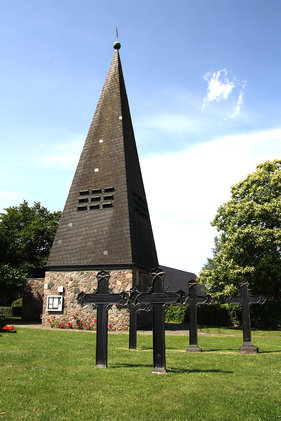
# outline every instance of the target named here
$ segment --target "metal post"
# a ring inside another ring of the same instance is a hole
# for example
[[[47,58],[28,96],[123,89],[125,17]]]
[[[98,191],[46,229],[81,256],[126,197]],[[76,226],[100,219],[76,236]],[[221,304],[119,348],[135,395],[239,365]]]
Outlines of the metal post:
[[[137,337],[137,311],[136,306],[130,306],[129,309],[130,315],[129,334],[129,348],[130,350],[134,350],[136,349]]]
[[[202,347],[201,349],[198,345],[197,321],[197,306],[201,304],[206,304],[211,301],[211,297],[209,295],[201,296],[197,296],[197,283],[194,281],[188,281],[188,295],[185,300],[183,304],[189,305],[189,345],[186,349],[187,352],[202,352]]]
[[[107,368],[107,359],[108,339],[108,312],[106,304],[97,304],[97,322],[96,345],[96,368]]]
[[[153,307],[153,363],[154,367],[151,373],[162,374],[166,373],[166,369],[165,346],[165,338],[164,315],[164,310],[162,304],[155,304]]]
[[[113,304],[119,305],[123,304],[126,295],[125,293],[119,294],[111,294],[108,287],[110,275],[109,272],[101,270],[97,275],[98,283],[98,287],[96,291],[92,294],[86,294],[83,292],[80,293],[77,298],[78,302],[82,305],[87,304],[92,304],[94,308],[97,308],[97,324],[96,347],[96,368],[107,368],[107,360],[108,338],[108,307]]]
[[[165,344],[164,308],[163,310],[164,303],[165,304],[177,303],[180,298],[180,293],[169,293],[164,290],[164,273],[157,267],[152,274],[153,275],[152,288],[146,293],[142,293],[137,296],[136,303],[144,304],[148,305],[152,308],[153,316],[153,369],[150,373],[162,374],[166,373]]]
[[[249,296],[248,289],[249,283],[245,282],[240,283],[241,295],[236,297],[231,297],[227,300],[228,304],[233,303],[238,304],[242,306],[242,316],[243,338],[243,344],[239,348],[239,353],[244,354],[250,354],[259,353],[259,348],[252,344],[251,339],[251,331],[250,308],[250,304],[264,304],[267,298],[260,296]]]

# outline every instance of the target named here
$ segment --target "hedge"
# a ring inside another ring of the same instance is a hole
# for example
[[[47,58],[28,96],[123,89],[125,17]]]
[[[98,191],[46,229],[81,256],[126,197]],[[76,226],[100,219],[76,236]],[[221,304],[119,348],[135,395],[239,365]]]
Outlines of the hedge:
[[[210,305],[204,305],[198,306],[198,310],[197,315],[198,325],[205,326],[242,326],[242,311],[241,306],[234,304],[229,305],[225,304],[212,304]],[[281,329],[281,301],[268,301],[263,305],[250,305],[251,319],[251,325],[253,328],[264,329],[269,329],[276,330]],[[167,322],[182,323],[188,321],[189,317],[189,311],[188,307],[177,305],[173,305],[165,309],[165,321]]]

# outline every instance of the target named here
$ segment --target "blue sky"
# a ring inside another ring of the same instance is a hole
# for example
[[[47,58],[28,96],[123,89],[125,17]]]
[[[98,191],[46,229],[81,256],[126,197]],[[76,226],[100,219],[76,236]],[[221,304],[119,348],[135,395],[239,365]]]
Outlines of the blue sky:
[[[281,86],[280,79],[281,57],[280,36],[281,4],[280,0],[182,0],[133,2],[129,1],[59,0],[1,0],[0,41],[1,55],[0,78],[0,153],[0,210],[21,203],[24,198],[31,204],[37,200],[51,210],[63,209],[70,185],[113,53],[112,45],[115,40],[115,26],[119,27],[120,52],[153,227],[160,263],[198,273],[210,255],[216,230],[209,225],[218,207],[229,198],[230,186],[245,178],[260,162],[281,158]]]

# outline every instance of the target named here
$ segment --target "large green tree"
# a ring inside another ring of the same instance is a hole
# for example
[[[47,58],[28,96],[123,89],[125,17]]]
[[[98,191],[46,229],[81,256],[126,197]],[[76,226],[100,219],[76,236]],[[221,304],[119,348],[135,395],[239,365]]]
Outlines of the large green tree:
[[[51,247],[61,214],[61,212],[50,212],[38,202],[31,206],[25,201],[17,207],[8,207],[0,216],[0,292],[6,291],[19,290],[23,288],[26,277],[42,277],[44,273],[44,267]]]
[[[208,286],[212,294],[217,297],[224,296],[238,292],[238,286],[241,281],[249,281],[252,292],[265,294],[280,300],[281,278],[281,160],[274,160],[273,162],[267,161],[257,166],[257,170],[235,186],[231,188],[231,199],[225,204],[220,207],[212,223],[217,229],[220,235],[216,238],[213,258],[209,259],[200,274],[200,282]]]

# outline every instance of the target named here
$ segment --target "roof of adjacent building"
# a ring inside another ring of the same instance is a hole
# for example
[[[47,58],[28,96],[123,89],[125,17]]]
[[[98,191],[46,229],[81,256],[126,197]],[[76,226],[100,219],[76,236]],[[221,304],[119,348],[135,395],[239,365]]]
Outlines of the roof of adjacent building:
[[[194,273],[189,272],[173,268],[160,265],[161,270],[165,273],[164,282],[164,287],[167,291],[171,291],[176,292],[181,290],[188,293],[188,281],[196,281],[197,277]],[[197,295],[201,296],[205,296],[206,294],[201,286],[197,284],[196,287],[196,291]]]
[[[71,267],[84,268],[103,266],[136,266],[150,270],[158,264],[157,256],[146,198],[137,151],[119,53],[116,48],[80,158],[70,189],[59,225],[47,263],[47,269],[52,270]]]

